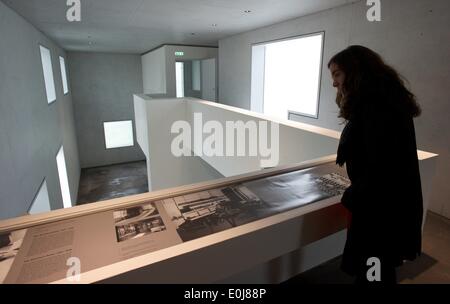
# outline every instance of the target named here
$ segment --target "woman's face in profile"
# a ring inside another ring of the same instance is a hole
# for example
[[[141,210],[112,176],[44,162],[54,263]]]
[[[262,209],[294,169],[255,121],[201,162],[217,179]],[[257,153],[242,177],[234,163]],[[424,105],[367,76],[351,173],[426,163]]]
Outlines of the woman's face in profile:
[[[333,80],[333,87],[337,88],[338,92],[338,94],[343,95],[343,86],[345,79],[345,75],[343,71],[339,68],[339,66],[334,63],[331,63],[330,68],[331,75]]]

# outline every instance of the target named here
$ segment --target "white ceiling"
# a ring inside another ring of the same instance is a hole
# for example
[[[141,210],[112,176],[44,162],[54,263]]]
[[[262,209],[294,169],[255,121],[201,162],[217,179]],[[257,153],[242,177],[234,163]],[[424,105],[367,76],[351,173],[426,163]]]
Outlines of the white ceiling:
[[[143,53],[162,44],[217,45],[218,40],[232,35],[261,27],[343,5],[355,1],[349,0],[190,0],[81,0],[81,22],[67,22],[66,17],[66,12],[69,8],[66,4],[66,0],[1,0],[65,49],[75,51],[88,51],[134,53]],[[252,10],[246,14],[244,10]]]

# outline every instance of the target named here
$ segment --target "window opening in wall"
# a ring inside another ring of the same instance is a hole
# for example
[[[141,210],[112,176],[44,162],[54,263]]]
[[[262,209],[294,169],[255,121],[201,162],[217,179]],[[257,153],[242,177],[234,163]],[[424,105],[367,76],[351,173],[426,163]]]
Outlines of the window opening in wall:
[[[64,149],[62,145],[56,157],[57,166],[60,184],[61,191],[62,195],[63,203],[64,208],[68,208],[72,207],[72,203],[71,199],[70,190],[68,179],[66,164],[64,153]]]
[[[50,50],[42,46],[40,46],[40,50],[42,66],[43,70],[44,80],[47,98],[48,104],[49,104],[56,100],[56,96],[54,80],[52,65],[51,59],[51,55]]]
[[[45,178],[44,180],[40,186],[38,191],[35,197],[32,202],[28,212],[30,214],[35,214],[40,213],[47,212],[51,211],[50,201],[49,199],[47,185]]]
[[[60,56],[59,58],[60,62],[60,67],[62,82],[63,86],[63,90],[64,94],[67,94],[68,92],[68,84],[66,71],[65,60],[64,58]]]
[[[133,133],[132,120],[125,120],[127,121],[122,121],[104,122],[104,129],[105,141],[106,149],[109,149],[125,147],[134,146],[134,140]]]
[[[251,110],[264,113],[284,120],[296,115],[318,118],[320,78],[322,65],[323,33],[309,35],[259,44],[252,46],[252,72],[251,95]]]
[[[184,97],[184,63],[182,62],[176,62],[176,96],[177,98],[181,98]]]

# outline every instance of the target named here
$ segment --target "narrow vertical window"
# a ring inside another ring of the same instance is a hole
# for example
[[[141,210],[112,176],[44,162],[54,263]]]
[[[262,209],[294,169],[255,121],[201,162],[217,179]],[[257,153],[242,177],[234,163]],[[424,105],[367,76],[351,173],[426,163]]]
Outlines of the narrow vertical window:
[[[68,84],[66,71],[65,60],[64,58],[60,56],[59,58],[60,62],[60,67],[62,82],[64,95],[68,93]]]
[[[176,97],[179,98],[184,97],[184,63],[182,62],[176,62]]]
[[[52,64],[50,51],[46,48],[42,46],[40,46],[41,61],[42,63],[43,72],[48,105],[56,100],[56,96],[54,80]]]
[[[66,165],[63,146],[62,145],[60,149],[58,152],[56,159],[59,178],[60,182],[60,186],[62,195],[63,203],[64,208],[67,208],[72,207],[72,203],[71,198]]]

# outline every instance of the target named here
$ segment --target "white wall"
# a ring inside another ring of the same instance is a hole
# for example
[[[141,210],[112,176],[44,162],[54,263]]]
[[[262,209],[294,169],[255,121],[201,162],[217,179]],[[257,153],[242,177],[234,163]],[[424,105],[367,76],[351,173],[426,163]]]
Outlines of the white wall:
[[[165,94],[169,97],[176,97],[176,87],[175,64],[176,61],[193,60],[199,59],[216,58],[218,57],[218,49],[215,47],[196,47],[188,46],[164,45],[157,49],[143,55],[142,56],[142,65],[144,89],[144,94]],[[184,52],[184,56],[175,56],[175,52]]]
[[[203,181],[257,171],[262,169],[260,160],[268,157],[253,156],[231,156],[227,157],[202,155],[193,157],[186,156],[176,157],[172,154],[171,146],[173,139],[179,135],[171,133],[172,124],[176,121],[186,121],[190,124],[192,137],[194,137],[195,127],[193,120],[194,113],[203,113],[203,123],[214,120],[224,125],[226,121],[268,121],[267,117],[236,108],[191,98],[167,99],[153,99],[145,95],[134,95],[135,108],[140,110],[135,111],[138,143],[146,151],[149,181],[151,191]],[[339,136],[338,132],[295,122],[287,122],[279,125],[280,136],[279,165],[292,164],[334,154],[338,141]],[[198,155],[195,143],[192,143],[192,149]],[[202,133],[202,140],[209,136]]]
[[[271,132],[270,125],[271,121],[278,123],[279,131],[279,162],[277,166],[297,163],[330,155],[335,153],[338,143],[339,133],[314,126],[309,126],[296,122],[284,122],[277,119],[269,120],[267,116],[236,108],[211,102],[207,102],[193,99],[186,99],[187,112],[187,118],[191,126],[195,126],[193,117],[194,113],[202,113],[203,124],[209,121],[218,121],[222,126],[226,126],[227,121],[231,122],[242,121],[245,123],[249,121],[262,122],[266,122],[268,126],[268,137],[274,136]],[[271,157],[261,157],[258,152],[258,156],[215,156],[209,157],[204,155],[202,158],[213,167],[226,177],[256,171],[262,169],[261,160],[266,160]],[[273,157],[276,150],[272,149],[272,155]],[[247,133],[246,141],[248,144],[249,138]],[[209,136],[204,134],[203,139]],[[269,144],[268,148],[273,148]],[[257,142],[259,145],[259,137]]]
[[[69,92],[64,96],[60,68],[59,56],[64,57],[67,64],[66,52],[12,10],[0,2],[0,175],[0,219],[15,217],[26,214],[45,177],[52,210],[63,207],[56,162],[56,155],[62,144],[64,146],[65,156],[72,201],[76,201],[80,174],[80,168],[72,102],[72,89],[69,84]],[[56,101],[51,104],[47,102],[39,45],[43,45],[50,50],[56,93]]]
[[[215,47],[199,47],[185,46],[165,45],[166,57],[166,65],[167,87],[167,94],[170,96],[176,96],[176,88],[175,65],[176,60],[192,60],[212,58],[216,58],[218,55],[218,49]],[[180,51],[184,52],[184,56],[180,57],[175,56],[175,51]]]
[[[199,157],[174,157],[171,151],[171,146],[172,140],[176,135],[171,133],[171,129],[173,122],[180,120],[186,120],[186,103],[181,99],[163,99],[159,100],[143,95],[135,95],[134,98],[135,109],[141,110],[135,112],[138,143],[144,149],[147,156],[147,167],[149,191],[153,191],[167,188],[195,183],[219,178],[223,176],[207,164]]]
[[[144,94],[162,94],[166,93],[166,84],[165,49],[166,48],[162,47],[141,56],[142,68],[143,86]]]
[[[328,60],[336,53],[353,44],[364,45],[378,52],[408,80],[412,91],[416,94],[423,109],[423,115],[416,120],[416,128],[418,148],[439,154],[435,182],[430,204],[431,210],[450,218],[450,189],[447,182],[450,178],[450,126],[448,120],[450,93],[446,88],[450,80],[450,66],[447,62],[450,51],[450,42],[448,31],[450,24],[450,0],[391,0],[382,2],[382,22],[367,22],[366,15],[367,9],[366,0],[266,27],[227,38],[219,41],[219,102],[250,110],[251,78],[251,46],[256,43],[288,37],[325,31],[324,51],[320,93],[319,115],[318,119],[303,117],[295,118],[299,121],[341,131],[343,126],[337,116],[338,111],[334,101],[336,95],[327,67]]]

